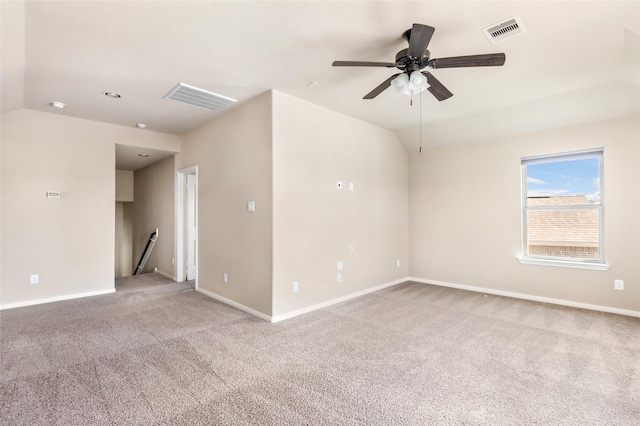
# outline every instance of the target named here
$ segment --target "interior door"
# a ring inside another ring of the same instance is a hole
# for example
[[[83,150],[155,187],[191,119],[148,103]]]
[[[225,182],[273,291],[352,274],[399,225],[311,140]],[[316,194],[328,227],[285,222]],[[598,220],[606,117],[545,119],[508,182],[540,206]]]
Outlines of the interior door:
[[[186,197],[186,209],[185,213],[186,235],[186,280],[194,280],[196,277],[196,196],[196,174],[186,174],[186,181],[187,186]]]

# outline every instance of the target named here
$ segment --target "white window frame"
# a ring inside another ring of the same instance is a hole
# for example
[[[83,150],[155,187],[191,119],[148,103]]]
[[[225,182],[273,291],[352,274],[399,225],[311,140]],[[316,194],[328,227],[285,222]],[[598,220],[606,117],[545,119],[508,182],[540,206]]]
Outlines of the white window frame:
[[[537,156],[521,158],[522,182],[522,240],[521,255],[519,259],[521,263],[528,264],[600,270],[607,270],[609,266],[605,263],[604,246],[604,148],[597,148],[588,150]],[[599,218],[599,238],[598,259],[586,259],[555,256],[533,255],[528,254],[528,245],[527,220],[529,211],[554,210],[577,210],[575,209],[597,210]],[[527,165],[578,160],[597,157],[599,161],[600,201],[599,205],[571,205],[549,206],[527,206],[527,196],[528,185],[527,178]]]

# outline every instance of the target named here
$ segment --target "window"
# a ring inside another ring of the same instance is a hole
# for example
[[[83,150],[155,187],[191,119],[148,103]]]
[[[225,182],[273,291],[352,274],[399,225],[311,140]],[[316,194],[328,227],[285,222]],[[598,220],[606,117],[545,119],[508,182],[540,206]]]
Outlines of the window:
[[[604,265],[603,244],[603,149],[527,158],[522,158],[523,188],[523,238],[522,259],[523,263],[561,264],[578,267],[592,265],[598,270],[597,264]]]

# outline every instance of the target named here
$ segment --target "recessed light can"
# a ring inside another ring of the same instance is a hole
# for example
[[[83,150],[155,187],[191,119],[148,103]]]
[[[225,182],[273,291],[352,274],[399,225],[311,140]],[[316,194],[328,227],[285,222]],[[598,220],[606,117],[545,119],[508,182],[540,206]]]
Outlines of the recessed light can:
[[[121,98],[122,96],[121,94],[113,91],[107,91],[103,92],[104,95],[113,98]]]

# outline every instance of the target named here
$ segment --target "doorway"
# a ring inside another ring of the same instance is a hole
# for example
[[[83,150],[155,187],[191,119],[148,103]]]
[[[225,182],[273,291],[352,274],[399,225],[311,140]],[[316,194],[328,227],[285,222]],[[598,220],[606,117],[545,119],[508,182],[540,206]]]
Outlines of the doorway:
[[[187,281],[194,281],[196,291],[198,288],[198,282],[197,278],[198,250],[197,225],[198,221],[197,208],[198,167],[194,166],[189,168],[178,171],[177,187],[176,218],[176,274],[178,282]]]

